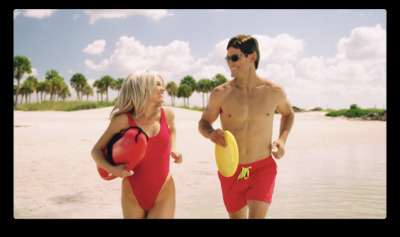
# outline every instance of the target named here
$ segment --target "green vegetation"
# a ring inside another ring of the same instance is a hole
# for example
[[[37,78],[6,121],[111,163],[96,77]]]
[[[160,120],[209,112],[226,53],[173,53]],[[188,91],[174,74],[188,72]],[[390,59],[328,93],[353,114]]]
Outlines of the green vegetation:
[[[385,116],[386,118],[386,110],[384,109],[376,109],[372,108],[368,109],[361,109],[358,105],[354,104],[351,104],[350,109],[332,110],[327,110],[329,111],[326,115],[326,116],[333,117],[344,116],[350,118],[361,118],[365,116],[368,116],[372,114],[377,114],[377,116]]]
[[[27,111],[46,110],[60,110],[67,111],[96,108],[108,106],[109,96],[109,89],[116,90],[118,94],[124,80],[123,78],[114,79],[112,76],[106,75],[94,81],[93,85],[90,85],[84,75],[80,73],[76,73],[69,79],[69,85],[65,82],[63,77],[54,69],[46,71],[44,80],[40,81],[32,75],[29,75],[32,71],[31,61],[25,56],[15,56],[13,65],[14,77],[18,83],[14,87],[14,109]],[[196,81],[192,76],[188,75],[181,79],[179,86],[173,81],[166,84],[166,90],[171,99],[172,106],[175,106],[175,97],[183,98],[185,107],[189,108],[189,99],[193,92],[202,93],[203,103],[203,109],[208,102],[208,95],[215,87],[229,81],[221,74],[217,74],[211,79],[204,78]],[[70,88],[75,89],[77,98],[75,102],[66,102],[67,97],[71,97]],[[96,93],[97,102],[89,102],[89,96],[93,96]],[[37,103],[31,103],[31,98],[32,94],[36,94],[36,99]],[[26,73],[28,75],[27,79],[20,81]],[[85,96],[87,102],[82,102]],[[196,110],[202,110],[202,108],[193,108]],[[105,102],[103,102],[103,95],[105,95]],[[204,100],[206,94],[206,101]]]
[[[27,103],[18,105],[14,108],[17,110],[26,111],[71,111],[82,110],[93,109],[111,106],[113,106],[117,103],[115,101],[111,102],[107,102],[99,101],[101,102],[85,101],[42,101],[44,102],[32,103]]]
[[[177,108],[188,109],[189,110],[200,111],[204,111],[205,108],[200,107],[196,106],[189,108],[191,107],[183,106],[177,106]]]
[[[195,91],[202,94],[203,109],[208,102],[208,96],[211,91],[216,87],[228,81],[222,74],[217,74],[211,79],[205,78],[201,79],[197,82],[192,76],[188,75],[184,77],[181,81],[179,86],[174,82],[169,82],[166,86],[166,90],[168,94],[171,98],[171,105],[175,107],[175,97],[182,98],[184,99],[184,108],[190,108],[189,103],[189,98]],[[206,95],[207,102],[204,101],[204,95]]]

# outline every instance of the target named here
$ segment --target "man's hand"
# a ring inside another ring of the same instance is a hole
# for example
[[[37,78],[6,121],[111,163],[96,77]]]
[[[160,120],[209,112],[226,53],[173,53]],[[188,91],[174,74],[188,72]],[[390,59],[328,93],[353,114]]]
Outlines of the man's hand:
[[[284,143],[279,140],[275,141],[274,141],[272,145],[272,149],[271,152],[273,156],[277,159],[278,159],[282,158],[285,152],[285,150]]]
[[[221,129],[217,129],[213,131],[210,136],[210,140],[215,143],[224,147],[226,147],[225,135],[223,131]]]

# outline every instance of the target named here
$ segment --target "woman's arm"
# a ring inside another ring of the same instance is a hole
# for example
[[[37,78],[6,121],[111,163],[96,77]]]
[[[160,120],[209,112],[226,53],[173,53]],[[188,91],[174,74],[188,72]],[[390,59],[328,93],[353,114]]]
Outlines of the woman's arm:
[[[129,172],[124,168],[129,164],[124,164],[115,166],[111,165],[107,160],[105,154],[104,156],[104,151],[107,145],[110,140],[115,134],[128,127],[129,127],[129,122],[127,117],[125,114],[121,114],[114,117],[111,121],[107,129],[99,139],[92,149],[91,153],[92,157],[98,166],[102,168],[111,174],[122,178],[133,174]]]
[[[176,151],[176,129],[174,120],[175,116],[172,110],[168,108],[164,108],[170,132],[170,147],[171,157],[175,159],[174,163],[181,163],[182,161],[182,154]]]

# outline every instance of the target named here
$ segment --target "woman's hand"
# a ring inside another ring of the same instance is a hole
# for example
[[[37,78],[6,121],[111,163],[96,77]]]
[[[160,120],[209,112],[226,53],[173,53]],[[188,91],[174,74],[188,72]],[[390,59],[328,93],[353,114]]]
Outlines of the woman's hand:
[[[129,171],[126,170],[126,167],[129,165],[127,164],[120,164],[112,167],[114,168],[110,169],[110,174],[122,178],[126,178],[124,177],[130,176],[134,174],[133,170]]]
[[[181,163],[182,161],[182,154],[178,152],[174,151],[171,151],[171,157],[175,160],[174,163]]]

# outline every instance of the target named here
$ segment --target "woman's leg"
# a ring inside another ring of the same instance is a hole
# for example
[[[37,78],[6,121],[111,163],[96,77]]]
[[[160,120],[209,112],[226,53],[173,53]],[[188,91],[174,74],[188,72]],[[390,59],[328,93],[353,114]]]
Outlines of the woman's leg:
[[[171,175],[172,174],[169,174],[159,193],[157,197],[154,205],[150,211],[149,212],[147,218],[161,219],[166,218],[174,218],[175,208],[175,187],[173,179]]]
[[[121,198],[121,204],[122,208],[123,216],[126,219],[142,219],[146,218],[146,212],[142,209],[137,200],[133,192],[132,188],[128,179],[123,177],[121,191],[122,191]]]

